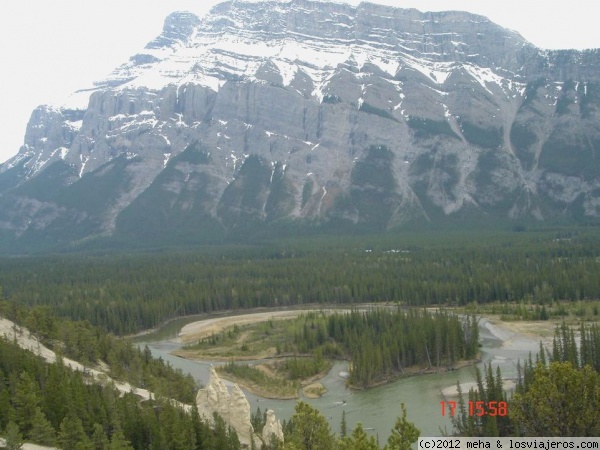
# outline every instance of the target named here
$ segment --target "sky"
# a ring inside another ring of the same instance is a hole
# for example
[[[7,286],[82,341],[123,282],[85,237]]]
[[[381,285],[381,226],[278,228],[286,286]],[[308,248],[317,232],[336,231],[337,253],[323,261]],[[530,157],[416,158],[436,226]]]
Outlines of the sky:
[[[116,67],[125,62],[161,32],[165,17],[172,11],[190,11],[202,16],[219,0],[68,0],[5,0],[0,5],[0,88],[2,100],[0,107],[0,163],[17,154],[23,140],[28,120],[35,107],[44,104],[61,104],[72,92],[92,85],[93,81],[103,79]],[[404,8],[414,8],[424,11],[462,10],[486,16],[501,26],[517,31],[536,46],[549,49],[570,48],[600,48],[600,27],[598,23],[600,4],[586,0],[570,0],[566,2],[554,2],[531,0],[371,0],[371,2]],[[359,0],[349,0],[345,2],[357,5]]]

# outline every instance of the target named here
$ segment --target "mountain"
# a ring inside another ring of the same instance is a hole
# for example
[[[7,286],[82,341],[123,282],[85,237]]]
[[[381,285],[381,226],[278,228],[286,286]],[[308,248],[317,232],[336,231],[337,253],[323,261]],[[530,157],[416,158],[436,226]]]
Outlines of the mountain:
[[[160,245],[242,239],[272,233],[303,233],[315,230],[384,231],[409,225],[458,223],[597,222],[600,215],[600,51],[547,51],[535,47],[515,32],[500,27],[484,17],[464,12],[423,12],[364,3],[358,6],[306,0],[258,2],[228,1],[215,6],[204,18],[180,11],[166,18],[163,33],[92,88],[77,92],[61,106],[41,106],[33,112],[19,153],[0,167],[0,247],[5,250],[63,248],[100,241]]]

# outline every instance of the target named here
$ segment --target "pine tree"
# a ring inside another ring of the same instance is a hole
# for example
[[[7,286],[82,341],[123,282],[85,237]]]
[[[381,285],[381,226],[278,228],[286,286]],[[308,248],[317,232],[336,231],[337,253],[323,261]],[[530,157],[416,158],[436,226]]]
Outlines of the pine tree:
[[[537,356],[538,356],[540,362],[545,366],[546,364],[546,359],[545,350],[541,341],[540,340],[539,347],[539,351]]]
[[[510,405],[511,414],[518,432],[521,436],[600,436],[600,422],[598,422],[598,412],[600,408],[600,374],[588,366],[578,369],[569,362],[552,362],[547,368],[540,364],[534,368],[524,369],[532,372],[530,384],[528,388],[515,394]]]
[[[192,420],[192,426],[195,437],[196,447],[198,449],[211,448],[211,430],[209,425],[200,418],[196,403],[194,402],[192,406],[191,418]]]
[[[17,424],[11,421],[7,425],[5,433],[6,437],[5,441],[5,446],[6,450],[21,450],[23,443],[23,437],[21,433]]]
[[[3,429],[9,422],[15,418],[16,414],[11,402],[11,394],[8,388],[3,389],[0,384],[0,429]]]
[[[420,435],[420,431],[413,423],[408,421],[406,417],[407,413],[404,403],[401,404],[402,415],[398,418],[385,446],[385,450],[411,450],[411,445],[416,442]]]
[[[239,441],[236,433],[229,428],[223,419],[215,412],[213,415],[214,423],[215,423],[214,430],[214,438],[212,443],[215,450],[228,450],[240,447]],[[237,440],[237,444],[235,443]]]
[[[256,411],[253,415],[252,413],[250,420],[254,430],[261,430],[264,425],[263,418],[264,417],[262,412],[260,408],[260,406],[258,406]]]
[[[110,445],[108,446],[108,450],[133,450],[133,448],[129,442],[125,437],[121,429],[116,429],[111,436]]]
[[[13,402],[15,407],[17,423],[19,425],[19,429],[27,436],[31,430],[33,417],[39,404],[39,400],[37,395],[38,387],[37,383],[34,382],[30,374],[24,371],[20,373]]]
[[[54,446],[56,443],[56,433],[54,429],[39,406],[37,406],[32,421],[32,426],[28,436],[31,441],[37,444],[48,446]]]
[[[540,320],[545,321],[549,320],[549,316],[544,304],[542,307],[540,313]]]
[[[344,411],[343,409],[342,416],[340,427],[341,431],[340,430],[340,435],[342,438],[346,437],[347,433],[347,427],[346,416],[345,409]]]
[[[43,409],[48,419],[55,430],[58,430],[67,413],[68,408],[65,399],[68,399],[68,385],[64,382],[68,377],[68,370],[64,365],[62,359],[58,358],[56,362],[48,367],[48,376],[43,391]]]
[[[64,419],[61,424],[58,438],[59,444],[63,450],[87,450],[92,448],[89,439],[85,433],[81,420],[71,412]]]
[[[301,401],[296,404],[294,416],[290,419],[294,422],[294,427],[289,439],[290,443],[300,450],[330,450],[334,448],[335,444],[335,440],[326,419],[315,409],[306,403]]]
[[[93,450],[108,450],[110,443],[102,425],[97,422],[94,426],[94,431],[92,435],[91,440]]]
[[[339,442],[339,450],[379,450],[379,447],[374,437],[372,436],[369,437],[364,430],[363,426],[359,423],[352,432],[351,436],[343,438]]]

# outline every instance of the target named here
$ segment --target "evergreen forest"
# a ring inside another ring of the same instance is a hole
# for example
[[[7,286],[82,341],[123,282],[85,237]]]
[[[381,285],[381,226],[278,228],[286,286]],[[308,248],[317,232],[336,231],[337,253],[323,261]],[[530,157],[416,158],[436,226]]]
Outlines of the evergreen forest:
[[[339,313],[322,316],[311,314],[294,333],[293,339],[295,350],[299,353],[309,353],[327,357],[346,358],[352,362],[349,377],[350,385],[363,388],[378,384],[396,376],[403,374],[406,369],[416,366],[421,368],[436,369],[451,367],[460,360],[476,358],[479,341],[478,325],[475,316],[468,317],[463,321],[458,316],[444,312],[430,313],[426,311],[411,309],[407,311],[378,308],[362,312],[354,310],[347,314]]]
[[[79,449],[85,450],[172,449],[239,449],[238,437],[218,418],[214,428],[199,418],[197,410],[192,406],[189,412],[162,397],[143,402],[133,392],[123,395],[112,386],[88,382],[84,374],[70,370],[60,360],[53,364],[48,364],[39,357],[0,337],[0,430],[4,430],[5,439],[13,445],[26,441],[68,450]]]
[[[288,380],[312,377],[330,366],[325,359],[344,359],[351,361],[348,380],[348,385],[354,388],[364,389],[385,383],[399,377],[457,368],[458,363],[474,362],[478,356],[479,338],[478,320],[474,314],[463,317],[443,311],[428,312],[422,309],[401,309],[393,307],[325,313],[308,312],[295,319],[279,321],[277,325],[272,321],[259,327],[265,331],[258,337],[272,347],[271,336],[275,334],[276,355],[283,361],[276,366],[286,373]],[[236,364],[232,361],[223,368],[238,379],[248,378],[257,384],[274,383],[275,379],[267,377],[259,370],[253,370],[245,364]],[[187,350],[210,348],[242,332],[248,337],[248,327],[238,327],[237,331],[222,332],[220,336],[213,335],[195,344],[187,346]],[[247,337],[241,347],[250,347]],[[247,348],[236,354],[244,354]]]
[[[211,314],[265,307],[280,308],[301,305],[348,305],[370,302],[398,303],[411,306],[487,304],[501,302],[530,302],[541,305],[555,302],[600,299],[600,231],[579,229],[575,231],[564,230],[498,234],[469,232],[412,234],[378,237],[311,238],[257,243],[253,246],[210,246],[191,251],[123,254],[63,255],[0,258],[0,283],[5,298],[27,307],[48,306],[59,316],[86,321],[118,335],[128,335],[158,326],[168,319],[193,314]]]
[[[27,329],[60,357],[52,365],[0,335],[0,432],[11,449],[26,441],[67,449],[240,449],[236,434],[217,416],[212,426],[201,419],[195,407],[182,408],[179,402],[192,406],[198,386],[187,376],[129,342],[125,337],[159,326],[172,318],[195,314],[213,316],[233,312],[306,306],[314,309],[339,306],[353,310],[346,314],[309,314],[290,336],[291,348],[279,349],[315,356],[313,368],[289,358],[285,370],[297,374],[321,370],[323,356],[351,359],[350,385],[366,388],[402,373],[412,366],[427,369],[449,368],[461,360],[477,358],[479,336],[476,316],[467,313],[482,308],[496,308],[510,320],[557,318],[579,310],[591,323],[564,322],[557,328],[553,346],[521,363],[515,394],[509,397],[502,387],[502,374],[490,366],[474,375],[478,388],[462,396],[452,421],[453,433],[464,436],[600,436],[600,336],[598,304],[600,297],[600,232],[592,228],[558,229],[528,232],[484,233],[465,232],[431,233],[265,241],[250,245],[201,247],[178,252],[66,254],[0,257],[0,315]],[[270,448],[346,450],[409,449],[419,435],[403,405],[388,443],[380,443],[359,425],[336,436],[320,413],[304,402],[298,402],[294,416],[284,424],[285,444],[275,443]],[[71,371],[62,361],[70,357],[89,367],[105,366],[111,377],[152,391],[157,395],[143,402],[132,393],[121,393],[110,383],[96,383],[84,372]],[[508,415],[479,417],[469,413],[468,401],[506,402]],[[365,303],[383,306],[367,312],[356,308]],[[450,314],[446,307],[460,307],[465,314]],[[252,421],[262,422],[259,414]]]

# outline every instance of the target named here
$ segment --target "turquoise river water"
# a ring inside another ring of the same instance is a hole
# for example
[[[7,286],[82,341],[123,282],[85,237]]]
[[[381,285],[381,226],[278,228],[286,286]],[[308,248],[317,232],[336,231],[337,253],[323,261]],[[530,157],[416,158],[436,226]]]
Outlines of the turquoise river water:
[[[347,362],[340,361],[335,363],[328,375],[319,381],[327,388],[327,393],[318,399],[302,399],[317,408],[328,419],[333,431],[338,432],[344,409],[349,431],[359,422],[383,444],[386,440],[400,412],[400,403],[404,402],[408,412],[407,416],[421,431],[421,436],[441,436],[444,429],[451,431],[452,427],[448,414],[441,416],[442,389],[474,381],[474,368],[470,367],[440,374],[432,374],[400,379],[389,384],[363,391],[357,391],[346,388],[344,379],[339,376],[340,372],[347,370]],[[483,317],[480,323],[482,359],[479,368],[491,361],[494,368],[499,365],[505,378],[515,378],[517,359],[523,361],[530,353],[535,354],[539,347],[539,341],[511,332],[499,325],[494,325]],[[224,364],[220,362],[188,360],[169,354],[182,346],[176,340],[179,332],[184,325],[208,318],[205,316],[191,316],[171,321],[154,332],[135,338],[134,342],[141,346],[148,345],[155,357],[160,357],[185,373],[191,374],[198,383],[203,385],[207,383],[211,364]],[[257,407],[274,410],[279,420],[288,419],[293,413],[296,400],[275,400],[262,398],[245,391],[253,412]]]

